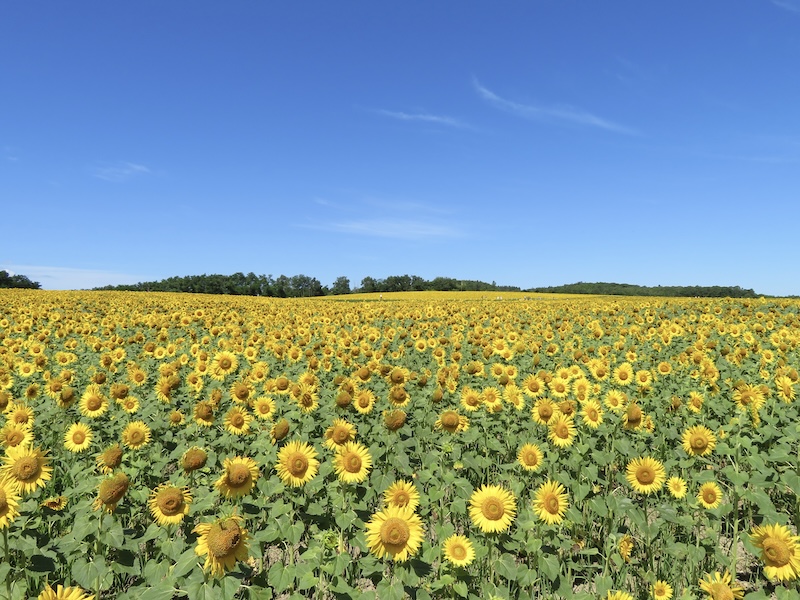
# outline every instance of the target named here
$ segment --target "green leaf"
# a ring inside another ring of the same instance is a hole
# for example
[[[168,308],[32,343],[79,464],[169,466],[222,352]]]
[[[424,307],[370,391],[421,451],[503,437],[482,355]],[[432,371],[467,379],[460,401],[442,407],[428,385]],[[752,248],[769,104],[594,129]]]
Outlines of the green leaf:
[[[465,582],[459,581],[453,585],[453,589],[455,593],[464,598],[468,598],[468,588]]]
[[[510,581],[515,581],[517,576],[517,565],[515,559],[509,554],[503,554],[499,559],[494,562],[493,567],[496,572],[502,577]]]
[[[198,558],[193,548],[184,552],[175,563],[172,568],[170,574],[172,578],[176,580],[182,578],[198,565]]]
[[[290,566],[286,566],[282,563],[278,562],[273,564],[268,573],[268,583],[278,592],[283,592],[293,585],[294,582],[295,568]]]
[[[554,555],[547,555],[540,561],[539,565],[540,569],[547,579],[552,582],[558,577],[560,570],[560,563],[558,557]]]

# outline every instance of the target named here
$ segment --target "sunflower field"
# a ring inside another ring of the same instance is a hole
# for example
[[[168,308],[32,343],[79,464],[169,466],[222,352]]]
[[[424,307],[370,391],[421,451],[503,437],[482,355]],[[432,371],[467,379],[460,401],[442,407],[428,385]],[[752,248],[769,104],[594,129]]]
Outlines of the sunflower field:
[[[732,599],[800,598],[800,302],[787,300],[674,299],[417,293],[288,300],[170,294],[1,290],[0,295],[0,528],[3,537],[0,598],[131,599],[405,598]]]

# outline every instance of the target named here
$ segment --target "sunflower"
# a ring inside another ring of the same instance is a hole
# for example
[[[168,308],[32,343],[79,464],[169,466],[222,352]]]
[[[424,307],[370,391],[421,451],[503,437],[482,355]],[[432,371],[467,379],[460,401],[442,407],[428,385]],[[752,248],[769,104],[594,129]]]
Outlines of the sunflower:
[[[130,449],[135,450],[143,447],[149,443],[151,439],[151,430],[143,421],[135,421],[128,424],[122,432],[122,443]]]
[[[533,502],[533,506],[540,520],[544,521],[548,524],[557,524],[562,521],[568,505],[568,495],[563,485],[552,480],[548,480],[539,487],[535,493]]]
[[[571,388],[569,379],[558,376],[551,379],[548,386],[553,397],[561,399],[567,396]]]
[[[234,515],[229,518],[220,519],[212,523],[204,523],[196,526],[193,531],[198,535],[197,545],[195,551],[198,556],[206,556],[204,571],[209,571],[213,577],[221,577],[236,566],[237,561],[245,561],[248,556],[248,543],[249,537],[246,530],[241,527],[241,517]]]
[[[468,565],[475,559],[475,551],[473,545],[467,536],[460,535],[452,535],[444,540],[442,544],[443,549],[444,559],[453,565],[459,567],[463,567]]]
[[[627,403],[627,395],[623,392],[619,390],[612,390],[607,391],[605,398],[604,403],[607,408],[613,411],[619,411],[623,409]]]
[[[252,417],[247,410],[238,406],[234,406],[229,409],[224,418],[223,424],[227,431],[235,435],[244,435],[249,433]]]
[[[337,418],[333,422],[331,426],[327,428],[324,434],[324,445],[328,448],[334,450],[343,446],[347,443],[354,441],[357,433],[356,427],[345,420]]]
[[[745,384],[740,384],[734,390],[732,396],[733,400],[741,410],[758,411],[766,403],[766,398],[764,393],[760,386]]]
[[[583,405],[581,412],[584,423],[590,427],[596,429],[603,421],[603,412],[600,403],[595,400],[587,400]]]
[[[390,506],[373,515],[366,527],[366,538],[370,551],[379,559],[388,555],[394,562],[403,562],[407,560],[417,552],[423,540],[423,526],[420,517],[409,507],[396,507]]]
[[[629,362],[624,362],[614,369],[613,374],[614,381],[619,385],[627,386],[634,382],[634,372],[632,367]]]
[[[82,589],[77,587],[58,585],[55,590],[48,584],[42,592],[38,595],[37,600],[94,600],[95,596],[86,592]]]
[[[396,431],[404,425],[406,421],[407,415],[405,411],[398,409],[388,411],[384,411],[382,413],[384,424],[389,431]]]
[[[95,384],[89,384],[83,394],[79,404],[80,412],[85,416],[91,418],[98,418],[108,410],[109,404],[108,398],[104,396],[99,385]]]
[[[263,420],[269,420],[274,416],[275,410],[275,402],[269,397],[263,396],[256,399],[253,403],[253,409],[257,418]]]
[[[388,507],[409,508],[414,511],[419,503],[420,495],[413,483],[402,480],[398,480],[387,488],[383,494],[384,502]]]
[[[703,395],[699,392],[695,391],[691,391],[689,394],[689,399],[687,403],[688,409],[695,413],[700,413],[702,409],[705,399]]]
[[[544,393],[546,384],[537,374],[530,374],[522,383],[522,392],[533,399],[537,398]]]
[[[769,579],[783,581],[794,580],[800,576],[800,537],[793,535],[786,526],[774,524],[769,524],[761,526],[756,526],[750,535],[751,542],[762,551],[760,557],[765,564],[764,573]]]
[[[481,395],[481,393],[469,387],[466,387],[461,390],[460,399],[460,404],[463,409],[469,412],[477,411],[483,401]]]
[[[12,448],[20,446],[26,446],[32,443],[33,439],[33,434],[31,426],[27,424],[22,425],[9,421],[0,430],[0,444],[6,448]]]
[[[287,444],[278,452],[276,470],[283,483],[293,487],[299,487],[310,481],[317,473],[319,463],[316,450],[308,443],[295,440]]]
[[[63,495],[49,497],[41,502],[40,506],[56,512],[63,510],[67,506],[68,502],[68,497]]]
[[[624,428],[631,430],[640,428],[643,424],[645,416],[639,405],[635,401],[626,407],[622,420]]]
[[[723,575],[716,571],[712,574],[707,574],[699,580],[698,584],[701,589],[708,594],[707,600],[742,600],[744,596],[744,590],[738,586],[732,585],[732,578],[730,573],[726,570]]]
[[[174,410],[169,414],[168,419],[170,427],[179,427],[185,423],[185,416],[180,410]]]
[[[440,414],[434,424],[434,429],[439,431],[443,430],[449,433],[456,433],[466,431],[469,427],[469,421],[466,416],[460,415],[456,410],[446,410]]]
[[[673,593],[673,588],[666,582],[662,580],[658,580],[651,586],[651,595],[654,600],[671,600]]]
[[[0,469],[0,478],[10,478],[12,482],[17,484],[20,494],[24,495],[33,492],[50,480],[52,475],[51,459],[40,449],[28,446],[18,446],[6,449],[6,454],[3,458],[4,465]]]
[[[499,389],[492,387],[487,387],[482,390],[481,394],[482,404],[485,410],[490,413],[498,412],[502,410],[502,394]]]
[[[708,482],[701,485],[697,495],[697,499],[704,508],[709,509],[717,508],[721,504],[722,496],[722,489],[714,482]]]
[[[668,491],[674,498],[678,499],[682,499],[686,495],[687,491],[687,483],[682,477],[673,476],[668,479],[666,483]]]
[[[127,475],[121,471],[99,483],[98,496],[93,503],[93,507],[96,511],[102,509],[109,513],[113,513],[117,505],[125,495],[130,485],[130,481]]]
[[[374,393],[368,389],[363,389],[356,392],[355,396],[353,399],[353,404],[358,412],[361,414],[367,414],[372,411],[376,400]]]
[[[224,472],[215,483],[215,487],[219,490],[221,494],[227,498],[237,498],[248,494],[252,489],[259,476],[258,466],[254,460],[248,457],[240,457],[238,456],[232,459],[226,458],[223,463]]]
[[[503,400],[514,407],[518,411],[522,411],[525,407],[525,398],[520,388],[513,384],[508,384],[503,391]]]
[[[75,423],[69,427],[64,436],[64,445],[67,450],[74,453],[82,452],[90,446],[93,436],[93,432],[88,426],[81,423]]]
[[[779,399],[786,403],[790,403],[795,399],[796,395],[794,387],[794,382],[789,377],[784,375],[775,378],[776,394]]]
[[[469,512],[472,522],[484,533],[502,532],[508,530],[516,515],[516,499],[512,493],[500,486],[492,485],[483,485],[471,495]]]
[[[96,463],[99,470],[104,474],[109,474],[119,467],[122,461],[123,453],[119,444],[113,444],[96,456]]]
[[[274,423],[270,431],[271,439],[273,445],[280,441],[284,439],[288,436],[290,429],[289,421],[284,418]]]
[[[559,410],[559,414],[550,420],[548,424],[549,428],[549,432],[548,436],[552,443],[558,447],[562,448],[571,446],[577,431],[572,417],[562,414]]]
[[[180,462],[184,472],[189,473],[204,467],[207,461],[207,455],[206,451],[199,447],[193,446],[186,451],[183,455]]]
[[[547,425],[554,416],[559,412],[556,404],[550,399],[546,397],[537,399],[537,400],[533,406],[532,411],[532,418],[537,424]]]
[[[294,397],[298,406],[303,413],[311,413],[319,407],[319,394],[316,386],[311,385],[304,383],[299,383],[299,389]]]
[[[618,547],[619,553],[622,558],[626,563],[630,562],[630,558],[634,547],[634,542],[633,537],[629,534],[625,534],[620,539],[618,543]]]
[[[203,427],[208,427],[212,425],[214,420],[214,408],[211,402],[207,401],[200,401],[195,404],[193,411],[194,422]]]
[[[360,483],[366,478],[372,465],[372,459],[367,447],[357,442],[347,442],[339,448],[334,459],[334,469],[340,480],[346,483]]]
[[[18,403],[11,405],[7,408],[7,422],[19,425],[27,425],[32,427],[34,422],[34,412],[32,408],[22,403]]]
[[[634,600],[632,595],[626,592],[620,591],[615,591],[609,590],[604,600]]]
[[[538,445],[527,443],[522,446],[518,452],[517,459],[519,463],[525,470],[535,472],[540,468],[543,460],[543,454]]]
[[[230,395],[234,402],[242,404],[248,403],[254,391],[253,387],[248,382],[242,381],[237,381],[230,387]]]
[[[178,487],[165,483],[157,487],[150,495],[148,503],[151,514],[159,525],[178,524],[189,511],[189,507],[192,502],[192,497],[187,487]]]
[[[231,374],[235,373],[238,368],[238,360],[236,355],[229,351],[221,351],[214,356],[210,365],[209,371],[212,378],[218,381],[222,381]]]
[[[661,489],[666,479],[665,472],[663,465],[659,460],[648,457],[634,459],[628,464],[626,478],[633,489],[639,493],[650,494]]]
[[[706,456],[712,452],[716,444],[716,438],[710,429],[702,425],[696,425],[688,429],[683,433],[682,442],[683,449],[690,455],[695,456]]]
[[[7,476],[3,475],[0,479],[0,529],[8,528],[10,524],[19,514],[19,502],[20,498],[19,487],[15,480]]]

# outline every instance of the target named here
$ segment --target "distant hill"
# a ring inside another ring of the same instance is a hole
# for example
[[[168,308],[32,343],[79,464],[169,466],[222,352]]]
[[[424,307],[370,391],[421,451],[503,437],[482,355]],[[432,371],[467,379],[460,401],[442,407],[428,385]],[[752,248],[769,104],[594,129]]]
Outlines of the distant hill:
[[[709,297],[754,298],[759,296],[751,289],[744,289],[738,286],[657,286],[653,287],[619,283],[596,282],[596,283],[579,282],[560,286],[533,288],[525,291],[541,293],[583,294],[606,295],[639,296],[684,297]]]

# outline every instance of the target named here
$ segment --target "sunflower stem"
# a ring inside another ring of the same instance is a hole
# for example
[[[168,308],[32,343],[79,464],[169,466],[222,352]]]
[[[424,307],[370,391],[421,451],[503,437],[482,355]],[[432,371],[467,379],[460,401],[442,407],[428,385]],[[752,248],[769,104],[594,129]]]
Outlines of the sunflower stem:
[[[4,527],[3,530],[4,554],[4,558],[6,563],[10,565],[11,563],[9,554],[8,537],[8,527]],[[11,599],[11,575],[10,573],[5,577],[6,585],[7,597]]]
[[[101,556],[102,544],[101,540],[102,530],[103,512],[104,508],[101,507],[99,512],[98,525],[98,533],[95,546],[95,557]],[[101,575],[99,571],[95,581],[95,597],[99,600],[101,591]]]

